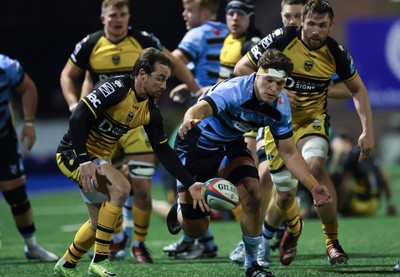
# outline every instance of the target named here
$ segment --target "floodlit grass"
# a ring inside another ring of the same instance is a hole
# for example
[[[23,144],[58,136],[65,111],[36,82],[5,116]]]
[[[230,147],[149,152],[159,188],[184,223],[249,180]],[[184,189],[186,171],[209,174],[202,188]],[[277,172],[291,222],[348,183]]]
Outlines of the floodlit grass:
[[[304,232],[299,242],[297,259],[289,266],[280,266],[278,252],[272,252],[273,265],[270,270],[278,277],[303,276],[400,276],[392,271],[394,265],[400,258],[400,222],[399,217],[386,217],[382,208],[378,215],[373,218],[340,218],[339,235],[341,244],[350,256],[349,265],[339,266],[330,266],[325,256],[324,238],[319,219],[304,219]],[[178,239],[179,235],[174,237],[168,233],[164,220],[153,214],[147,244],[154,259],[154,265],[137,265],[132,262],[132,257],[127,257],[124,261],[114,262],[115,267],[120,276],[191,276],[207,277],[222,276],[244,276],[244,269],[230,263],[228,257],[231,250],[235,247],[241,236],[239,225],[233,221],[213,221],[211,226],[219,248],[219,257],[215,259],[204,259],[188,261],[176,260],[165,256],[162,252],[162,247]],[[34,210],[38,242],[47,249],[61,256],[69,246],[77,229],[87,218],[85,207],[78,191],[69,190],[64,192],[57,192],[33,194],[30,197]],[[0,276],[52,276],[54,264],[30,262],[25,259],[23,252],[23,243],[16,229],[5,201],[1,198],[0,203],[1,216],[0,221],[1,233],[0,264]],[[393,168],[390,172],[393,182],[394,198],[400,213],[400,171]],[[155,185],[153,195],[155,199],[163,199],[162,187]],[[79,267],[85,274],[89,263],[89,258],[85,256]]]

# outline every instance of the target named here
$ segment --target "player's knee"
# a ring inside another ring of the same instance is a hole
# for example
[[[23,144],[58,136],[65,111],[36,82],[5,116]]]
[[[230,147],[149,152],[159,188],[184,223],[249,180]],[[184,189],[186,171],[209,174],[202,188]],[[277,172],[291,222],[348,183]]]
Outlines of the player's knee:
[[[326,159],[327,157],[328,152],[329,148],[329,145],[327,140],[321,137],[314,137],[312,138],[306,142],[302,148],[302,155],[305,160],[306,160],[311,157],[321,157]]]
[[[243,166],[239,166],[233,170],[229,173],[226,179],[230,181],[231,183],[236,185],[236,184],[244,178],[246,177],[250,177],[258,179],[259,178],[258,173],[258,171],[256,167],[249,165],[241,165]]]
[[[202,212],[200,208],[194,209],[192,204],[186,204],[180,203],[180,205],[182,216],[185,219],[195,220],[198,219],[202,219],[208,216],[209,216],[210,213],[208,212]]]
[[[26,187],[27,186],[23,185],[9,191],[3,191],[3,194],[5,199],[10,206],[13,215],[17,216],[25,213],[29,210],[31,206],[26,191]]]
[[[125,178],[118,178],[120,179],[114,181],[112,184],[107,186],[107,190],[110,198],[115,200],[121,203],[122,206],[128,198],[130,194],[131,190],[131,186],[129,181]]]
[[[130,177],[133,178],[150,179],[153,177],[155,170],[155,166],[153,163],[138,161],[133,160],[129,160],[128,162],[129,172]]]
[[[196,238],[202,235],[207,231],[208,227],[209,220],[208,217],[210,214],[209,212],[202,212],[200,208],[194,209],[192,204],[186,204],[180,203],[180,207],[182,216],[184,220],[183,225],[184,230],[185,228],[185,234],[189,236],[189,237]],[[196,220],[197,224],[185,224],[185,220]]]
[[[277,191],[280,191],[285,192],[291,190],[297,186],[298,182],[297,180],[293,178],[291,173],[287,170],[286,169],[275,173],[271,173],[271,177],[273,182],[275,185]]]

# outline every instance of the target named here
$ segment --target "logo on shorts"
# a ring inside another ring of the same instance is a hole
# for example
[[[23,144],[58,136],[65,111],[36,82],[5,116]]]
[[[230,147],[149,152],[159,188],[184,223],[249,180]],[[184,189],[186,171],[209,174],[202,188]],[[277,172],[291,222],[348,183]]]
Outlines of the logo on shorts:
[[[10,171],[12,175],[16,175],[18,171],[18,168],[16,164],[12,164],[14,165],[10,165]]]
[[[113,55],[112,57],[112,61],[114,65],[118,65],[120,62],[120,56],[118,55]]]
[[[313,122],[313,128],[318,131],[320,131],[322,129],[321,124],[322,124],[322,120],[316,119],[314,119]]]
[[[131,122],[133,120],[134,116],[135,115],[131,112],[129,112],[128,116],[127,114],[126,122]]]
[[[305,70],[307,71],[311,71],[311,70],[313,66],[313,62],[311,61],[305,61],[304,66]]]

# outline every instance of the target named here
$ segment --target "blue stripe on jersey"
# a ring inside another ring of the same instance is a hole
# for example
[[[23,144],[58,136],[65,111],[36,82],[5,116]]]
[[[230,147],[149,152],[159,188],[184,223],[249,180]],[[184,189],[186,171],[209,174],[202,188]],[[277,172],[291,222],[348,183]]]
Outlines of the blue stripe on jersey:
[[[209,21],[200,26],[192,29],[187,32],[178,46],[178,47],[188,58],[194,65],[192,71],[196,80],[200,87],[208,86],[217,83],[220,65],[219,60],[220,51],[223,45],[224,38],[230,33],[225,23]]]
[[[268,104],[257,100],[254,94],[254,83],[256,72],[250,75],[234,78],[218,84],[208,91],[199,101],[206,101],[210,103],[213,109],[214,114],[207,118],[203,119],[197,127],[199,131],[197,139],[198,144],[212,146],[222,146],[239,138],[246,132],[260,128],[258,127],[270,126],[271,131],[275,137],[287,137],[291,135],[292,131],[290,104],[284,92],[282,92],[274,102]]]

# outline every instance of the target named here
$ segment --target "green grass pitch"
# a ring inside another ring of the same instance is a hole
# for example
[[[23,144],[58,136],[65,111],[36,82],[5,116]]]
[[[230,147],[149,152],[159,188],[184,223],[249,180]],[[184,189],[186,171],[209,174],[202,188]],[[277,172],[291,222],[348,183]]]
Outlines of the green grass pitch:
[[[400,258],[400,220],[399,215],[395,217],[386,217],[383,208],[375,218],[339,218],[339,238],[343,247],[350,257],[348,264],[341,266],[330,266],[326,258],[323,233],[319,219],[304,219],[304,229],[298,245],[298,253],[294,262],[289,266],[282,266],[279,262],[278,252],[272,252],[272,272],[279,277],[302,276],[353,276],[400,276],[393,272],[393,266]],[[212,259],[201,259],[188,261],[178,260],[165,256],[162,251],[162,247],[178,239],[179,235],[174,237],[168,233],[164,219],[153,214],[148,238],[146,243],[150,250],[154,259],[154,265],[135,265],[131,257],[113,263],[119,276],[155,276],[160,277],[169,276],[208,277],[245,276],[243,268],[230,263],[228,257],[231,250],[235,247],[241,236],[239,225],[234,221],[213,221],[211,225],[219,250],[219,257]],[[38,242],[47,249],[61,256],[69,246],[77,229],[88,217],[79,191],[70,191],[34,194],[30,196],[34,211]],[[0,261],[0,277],[17,276],[52,276],[54,263],[46,263],[30,262],[24,257],[22,240],[18,234],[5,201],[0,199],[0,226],[1,230]],[[389,172],[392,178],[394,198],[400,214],[400,168],[392,168]],[[158,185],[153,185],[153,198],[158,199],[164,199],[162,187]],[[86,273],[89,262],[89,258],[85,256],[79,266],[81,272]]]

